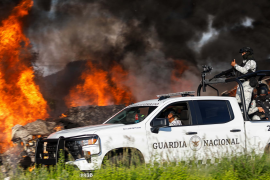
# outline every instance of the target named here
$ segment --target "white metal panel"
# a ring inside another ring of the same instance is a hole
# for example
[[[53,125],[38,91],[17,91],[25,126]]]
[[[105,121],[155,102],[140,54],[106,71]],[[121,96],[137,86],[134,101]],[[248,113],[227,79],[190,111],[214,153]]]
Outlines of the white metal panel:
[[[231,99],[230,101],[234,114],[234,119],[226,123],[219,124],[215,124],[199,125],[198,135],[201,139],[202,143],[202,148],[197,153],[201,153],[203,160],[211,159],[213,163],[215,160],[225,156],[229,156],[245,152],[245,136],[244,121],[238,104],[235,99]]]
[[[264,152],[264,148],[270,143],[270,121],[246,121],[245,124],[246,130],[246,134],[247,148],[248,152],[252,152],[253,151],[257,153],[258,154],[260,154]]]

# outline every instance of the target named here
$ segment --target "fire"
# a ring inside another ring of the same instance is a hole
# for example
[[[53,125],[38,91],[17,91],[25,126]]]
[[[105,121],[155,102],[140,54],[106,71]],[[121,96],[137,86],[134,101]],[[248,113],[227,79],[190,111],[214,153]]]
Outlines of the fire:
[[[34,72],[29,59],[31,59],[31,54],[29,50],[30,46],[30,43],[27,37],[23,34],[22,27],[20,20],[22,17],[27,15],[33,4],[33,0],[23,0],[19,5],[14,8],[11,14],[7,19],[2,21],[0,28],[0,57],[1,61],[0,66],[0,116],[1,127],[0,142],[1,143],[0,152],[4,151],[11,146],[11,128],[17,124],[24,125],[37,119],[43,119],[47,117],[47,104],[34,81]]]
[[[43,136],[39,135],[33,135],[33,139],[41,138]]]
[[[35,169],[35,165],[31,167],[29,167],[29,171],[31,172]]]
[[[77,85],[77,86],[70,90],[70,94],[66,98],[66,103],[69,107],[89,105],[94,105],[103,106],[113,104],[129,104],[131,100],[132,96],[130,90],[126,86],[122,84],[126,79],[128,74],[121,66],[115,63],[112,67],[109,72],[97,67],[91,61],[87,61],[87,70],[81,75],[81,79],[85,81],[83,82],[85,83]]]
[[[64,118],[68,116],[62,113],[60,117],[60,118]]]
[[[229,90],[227,90],[221,93],[221,95],[230,96],[231,97],[235,97],[236,95],[237,87],[236,85],[233,89]],[[255,88],[254,91],[255,93]]]
[[[60,125],[59,125],[55,127],[54,130],[55,132],[60,131],[64,129],[64,127]]]
[[[173,71],[172,69],[171,78],[171,89],[175,92],[179,91],[179,87],[180,89],[189,90],[192,88],[192,82],[189,81],[182,78],[181,77],[184,72],[189,69],[188,65],[186,65],[186,62],[181,60],[175,60],[173,61],[174,67]]]

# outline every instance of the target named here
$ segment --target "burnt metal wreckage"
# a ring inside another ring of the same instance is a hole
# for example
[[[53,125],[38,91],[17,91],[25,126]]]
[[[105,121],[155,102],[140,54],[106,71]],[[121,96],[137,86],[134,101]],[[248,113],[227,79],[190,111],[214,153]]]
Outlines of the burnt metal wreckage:
[[[229,71],[223,72],[217,75],[210,79],[207,79],[205,78],[207,73],[210,73],[213,68],[209,66],[205,66],[204,64],[203,69],[204,69],[201,76],[202,78],[201,82],[198,87],[197,90],[197,96],[201,96],[201,91],[203,88],[203,92],[206,92],[206,87],[208,86],[213,89],[217,92],[217,96],[219,96],[219,92],[217,88],[216,88],[211,85],[218,84],[233,82],[236,82],[238,85],[240,89],[241,96],[240,97],[242,103],[243,113],[243,117],[245,121],[249,121],[250,119],[248,115],[248,110],[246,109],[246,105],[243,86],[242,84],[242,80],[244,79],[246,80],[252,78],[257,78],[257,82],[261,82],[265,77],[270,76],[270,70],[261,70],[251,73],[246,74],[238,77],[232,77],[233,75],[232,71]]]

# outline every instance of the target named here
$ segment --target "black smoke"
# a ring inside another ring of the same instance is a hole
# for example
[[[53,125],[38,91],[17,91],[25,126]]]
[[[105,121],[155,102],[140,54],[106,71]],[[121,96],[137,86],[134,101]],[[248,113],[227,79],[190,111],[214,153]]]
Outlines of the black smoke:
[[[204,46],[200,54],[200,59],[210,59],[217,62],[219,61],[223,62],[228,61],[234,58],[238,59],[238,61],[241,61],[241,57],[237,56],[238,50],[241,47],[248,46],[252,47],[255,53],[255,58],[258,62],[261,69],[265,68],[269,68],[269,58],[269,50],[270,42],[267,40],[270,34],[270,13],[268,10],[270,7],[269,1],[265,0],[261,0],[257,1],[219,1],[219,4],[215,1],[211,2],[204,1],[202,7],[206,9],[210,14],[214,16],[212,27],[219,31],[219,35],[214,39],[216,40],[211,41]],[[243,22],[247,18],[251,18],[253,21],[251,26],[247,27],[243,26]]]
[[[239,53],[239,49],[247,45],[254,49],[254,55],[261,69],[266,69],[270,67],[268,59],[270,55],[269,49],[270,21],[270,3],[266,0],[249,1],[197,0],[147,0],[143,1],[135,0],[57,0],[53,1],[47,0],[35,0],[34,5],[29,15],[24,20],[24,30],[32,43],[34,51],[39,52],[39,59],[36,64],[39,70],[43,70],[45,77],[65,68],[67,64],[77,60],[84,59],[99,63],[106,71],[115,60],[137,80],[132,85],[124,81],[131,89],[137,100],[152,98],[154,94],[165,93],[172,91],[170,78],[175,65],[175,61],[182,61],[189,67],[179,78],[184,81],[188,81],[192,84],[190,89],[186,89],[184,83],[179,82],[174,86],[179,87],[179,91],[188,90],[195,90],[200,80],[201,65],[210,63],[214,68],[214,73],[230,68],[230,63],[234,58],[239,64],[242,59]],[[211,30],[215,32],[211,38],[201,41],[202,37]]]
[[[13,8],[20,3],[20,0],[0,0],[0,25],[2,25],[2,20],[6,19],[10,14]]]

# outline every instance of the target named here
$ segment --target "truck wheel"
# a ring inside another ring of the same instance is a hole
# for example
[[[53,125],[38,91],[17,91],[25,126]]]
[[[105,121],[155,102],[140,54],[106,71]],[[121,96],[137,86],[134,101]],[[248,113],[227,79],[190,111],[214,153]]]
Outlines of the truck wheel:
[[[121,154],[120,154],[113,156],[108,159],[109,164],[111,165],[118,166],[116,167],[122,166],[129,167],[130,165],[130,158],[129,156],[125,156]]]
[[[105,160],[103,160],[103,166],[110,165],[110,166],[113,165],[118,167],[121,166],[129,167],[132,166],[137,166],[143,164],[144,164],[144,159],[140,152],[139,151],[129,150],[125,150],[123,151],[119,151],[121,152],[114,151],[107,154]]]

